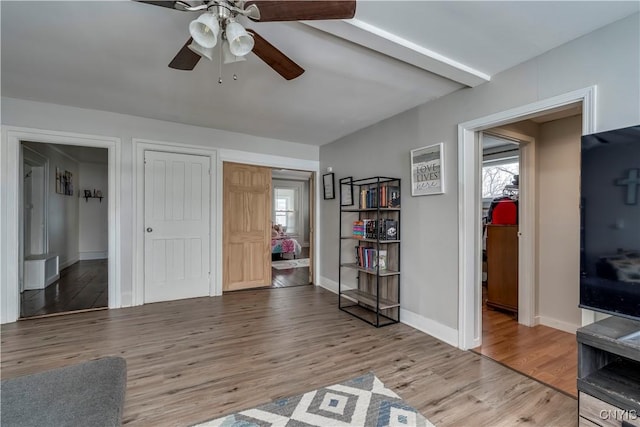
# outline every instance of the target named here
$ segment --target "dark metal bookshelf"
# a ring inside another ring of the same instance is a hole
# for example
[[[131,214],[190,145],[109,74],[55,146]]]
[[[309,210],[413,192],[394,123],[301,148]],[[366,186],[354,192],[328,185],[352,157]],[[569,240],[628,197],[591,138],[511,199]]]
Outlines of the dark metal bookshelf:
[[[339,309],[352,315],[376,327],[391,325],[400,322],[400,254],[401,250],[400,225],[400,197],[401,179],[388,177],[373,177],[355,180],[351,176],[340,180],[339,270],[338,277]],[[353,221],[372,221],[375,236],[367,235],[370,230],[363,230],[365,236],[354,235]],[[367,265],[363,259],[357,259],[357,254],[364,253],[364,249],[371,250],[373,265]],[[381,250],[386,253],[384,267],[380,266]],[[395,235],[385,225],[395,223]]]

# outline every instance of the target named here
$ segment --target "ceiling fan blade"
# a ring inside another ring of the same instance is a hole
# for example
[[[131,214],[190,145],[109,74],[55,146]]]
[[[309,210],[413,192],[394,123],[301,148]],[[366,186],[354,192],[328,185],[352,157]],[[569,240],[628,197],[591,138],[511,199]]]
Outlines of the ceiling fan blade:
[[[173,9],[176,9],[176,1],[156,1],[138,0],[134,0],[134,1],[162,7]]]
[[[191,43],[193,39],[189,38],[188,40],[177,54],[172,60],[169,64],[169,67],[180,70],[193,70],[201,57],[190,49],[188,47]]]
[[[335,1],[313,0],[304,0],[300,1],[296,0],[250,0],[245,5],[245,10],[254,4],[259,10],[260,18],[256,19],[249,16],[253,20],[258,22],[281,21],[316,20],[343,19],[350,19],[355,15],[356,5],[356,0],[339,0]]]
[[[247,28],[247,31],[254,37],[254,46],[252,52],[258,56],[263,61],[288,81],[294,79],[305,73],[303,69],[279,50],[263,38],[253,30]]]

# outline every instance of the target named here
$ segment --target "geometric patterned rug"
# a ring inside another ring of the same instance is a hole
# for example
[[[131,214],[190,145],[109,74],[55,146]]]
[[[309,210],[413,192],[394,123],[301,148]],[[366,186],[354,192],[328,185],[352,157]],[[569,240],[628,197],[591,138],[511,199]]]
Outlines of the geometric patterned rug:
[[[368,427],[399,426],[434,427],[429,421],[388,388],[372,373],[339,384],[333,385],[292,397],[279,399],[271,403],[201,423],[193,427],[286,427],[309,427],[313,426],[326,427],[359,426]]]

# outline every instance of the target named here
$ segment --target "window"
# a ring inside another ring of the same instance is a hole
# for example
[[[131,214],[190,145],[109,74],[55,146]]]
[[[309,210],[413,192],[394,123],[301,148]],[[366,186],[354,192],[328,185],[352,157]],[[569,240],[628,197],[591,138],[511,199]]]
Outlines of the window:
[[[299,202],[299,192],[297,188],[283,187],[274,187],[273,193],[274,197],[273,203],[274,209],[274,223],[279,224],[285,227],[285,232],[290,235],[295,235],[299,234],[299,216],[300,212],[298,204]]]
[[[519,174],[519,163],[518,158],[511,158],[506,160],[495,162],[484,162],[482,170],[482,199],[492,199],[498,197],[503,196],[505,187],[513,184],[514,177]]]

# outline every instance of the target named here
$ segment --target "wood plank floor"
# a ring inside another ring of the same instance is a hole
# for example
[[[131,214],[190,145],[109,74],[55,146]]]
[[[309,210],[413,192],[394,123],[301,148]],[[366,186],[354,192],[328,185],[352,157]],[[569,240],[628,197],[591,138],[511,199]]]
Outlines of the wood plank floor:
[[[41,290],[26,290],[21,295],[21,317],[28,317],[105,307],[108,307],[108,260],[90,260],[80,261],[62,270],[58,281]]]
[[[108,260],[87,260],[78,262],[61,271],[60,279],[43,290],[32,290],[24,291],[21,295],[21,317],[30,317],[103,307],[108,307]],[[272,288],[276,288],[294,286],[309,285],[309,268],[295,268],[283,270],[272,268]],[[308,248],[303,248],[300,257],[308,257]]]
[[[577,344],[575,335],[542,325],[527,327],[518,323],[514,316],[497,310],[487,309],[486,303],[483,307],[483,328],[482,345],[473,351],[491,358],[507,366],[552,386],[572,396],[577,398]]]
[[[272,267],[272,288],[278,288],[295,286],[310,285],[309,278],[309,267],[301,267],[299,268],[294,268],[279,270]]]
[[[438,426],[577,426],[577,402],[571,398],[484,357],[459,350],[403,324],[376,329],[337,309],[337,295],[315,286],[237,292],[214,298],[203,298],[21,321],[1,326],[1,378],[9,378],[110,355],[123,356],[128,362],[128,381],[123,422],[129,426],[178,426],[188,425],[344,380],[370,371]]]
[[[280,288],[284,287],[308,285],[310,284],[309,277],[309,267],[302,267],[300,268],[296,268],[280,270],[272,268],[272,283],[271,288]],[[309,258],[309,247],[303,247],[300,255],[296,258]]]

